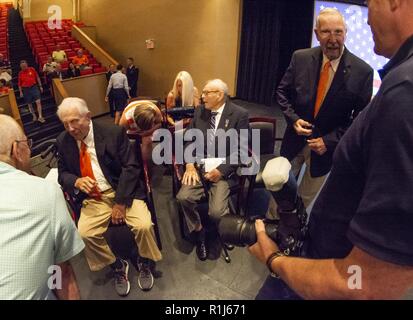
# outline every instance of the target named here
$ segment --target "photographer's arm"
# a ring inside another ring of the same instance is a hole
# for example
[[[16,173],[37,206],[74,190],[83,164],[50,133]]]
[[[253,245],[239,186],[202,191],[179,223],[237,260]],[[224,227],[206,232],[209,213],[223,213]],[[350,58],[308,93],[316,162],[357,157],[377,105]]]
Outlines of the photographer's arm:
[[[348,256],[343,259],[330,259],[318,260],[284,256],[274,259],[271,264],[272,270],[298,294],[305,299],[400,299],[413,284],[413,268],[389,263],[371,256],[355,246]],[[249,248],[250,252],[265,264],[269,255],[278,250],[276,245],[267,235],[263,230],[257,234],[258,242]],[[348,285],[350,277],[355,273],[348,272],[350,266],[359,266],[361,271],[361,289],[350,289]]]

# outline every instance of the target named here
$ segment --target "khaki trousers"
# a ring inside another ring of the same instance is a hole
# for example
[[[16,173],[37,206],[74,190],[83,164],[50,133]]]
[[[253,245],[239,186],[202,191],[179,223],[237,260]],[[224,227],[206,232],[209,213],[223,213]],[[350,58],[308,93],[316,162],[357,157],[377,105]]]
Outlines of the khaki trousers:
[[[306,145],[295,158],[291,161],[292,169],[295,176],[298,176],[304,163],[306,164],[302,179],[298,187],[298,193],[301,197],[303,201],[305,207],[308,208],[323,185],[328,175],[329,174],[319,177],[311,177],[310,171],[311,157],[311,149]],[[277,205],[273,197],[270,198],[269,207],[266,216],[269,218],[278,218],[277,209]]]
[[[102,200],[89,199],[85,199],[82,204],[81,214],[78,223],[78,230],[85,244],[85,255],[91,271],[97,271],[115,262],[116,258],[109,247],[103,235],[106,231],[111,220],[112,210],[114,204],[115,192],[112,190],[102,193]],[[154,235],[152,222],[150,213],[144,201],[135,199],[131,207],[126,209],[126,217],[125,221],[133,233],[141,257],[157,261],[161,260],[162,256],[157,246]]]

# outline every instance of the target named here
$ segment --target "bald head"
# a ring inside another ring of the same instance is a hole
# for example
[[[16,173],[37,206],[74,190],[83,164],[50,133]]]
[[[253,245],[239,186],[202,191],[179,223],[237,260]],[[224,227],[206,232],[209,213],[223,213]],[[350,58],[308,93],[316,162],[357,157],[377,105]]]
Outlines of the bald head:
[[[11,148],[14,141],[19,140],[23,140],[25,137],[23,131],[17,122],[11,117],[7,115],[0,115],[0,159],[5,157],[9,157],[11,152]]]
[[[397,1],[385,0],[367,0],[368,8],[368,23],[371,28],[375,45],[374,49],[377,54],[390,58],[396,53],[401,46],[409,37],[413,35],[413,0],[401,0]]]

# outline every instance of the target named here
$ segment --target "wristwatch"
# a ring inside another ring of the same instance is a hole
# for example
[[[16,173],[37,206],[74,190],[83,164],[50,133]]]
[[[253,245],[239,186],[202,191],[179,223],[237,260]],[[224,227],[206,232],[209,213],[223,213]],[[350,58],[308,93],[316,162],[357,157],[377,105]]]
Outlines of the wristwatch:
[[[280,251],[277,251],[273,253],[267,258],[266,264],[270,272],[270,275],[275,278],[280,278],[280,276],[272,270],[271,265],[273,261],[274,260],[279,257],[285,256],[285,254],[284,253]]]

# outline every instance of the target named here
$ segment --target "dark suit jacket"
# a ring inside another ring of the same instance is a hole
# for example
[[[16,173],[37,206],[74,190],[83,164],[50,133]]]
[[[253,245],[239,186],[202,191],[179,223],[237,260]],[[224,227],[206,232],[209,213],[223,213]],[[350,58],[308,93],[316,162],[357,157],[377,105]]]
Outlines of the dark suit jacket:
[[[281,155],[291,160],[301,151],[306,144],[307,137],[297,135],[293,127],[294,122],[301,118],[315,125],[314,133],[322,137],[327,148],[327,152],[321,156],[311,151],[311,165],[310,172],[313,177],[323,176],[330,171],[332,163],[332,156],[337,144],[357,114],[369,103],[372,94],[373,76],[373,69],[367,64],[345,48],[337,70],[330,88],[316,117],[314,120],[314,108],[319,77],[323,55],[320,47],[308,49],[304,49],[294,52],[289,66],[277,89],[276,95],[277,101],[282,110],[287,121],[287,127],[281,147]]]
[[[125,129],[118,126],[112,125],[103,127],[93,121],[95,146],[99,164],[105,177],[108,182],[116,192],[115,202],[119,204],[124,204],[130,208],[134,199],[145,199],[145,191],[142,178],[142,168],[136,156],[136,150],[132,147],[126,134]],[[79,150],[76,140],[66,132],[62,132],[57,138],[58,156],[58,169],[59,175],[58,180],[63,189],[73,194],[77,193],[74,187],[76,179],[80,177]],[[79,200],[83,200],[88,195],[80,193],[81,196]]]
[[[226,131],[230,129],[236,129],[239,135],[240,129],[249,129],[249,125],[248,114],[246,110],[234,104],[228,99],[227,100],[217,129],[222,129]],[[207,131],[209,128],[209,124],[211,112],[210,110],[206,109],[203,104],[195,109],[194,117],[187,129],[196,128],[202,131],[204,139],[204,153],[196,156],[205,158],[207,155]],[[216,168],[222,173],[224,179],[228,179],[235,171],[238,167],[238,165],[231,165],[230,160],[231,154],[236,153],[239,160],[239,144],[240,140],[238,138],[238,148],[227,139],[226,142],[225,154],[218,154],[218,139],[216,136],[215,141],[215,157],[225,157],[227,161]]]
[[[69,68],[66,72],[66,78],[80,77],[78,76],[80,76],[80,72],[79,68],[75,68],[73,72],[73,70]]]
[[[132,87],[137,85],[138,77],[139,73],[139,69],[134,66],[130,67],[127,67],[126,72],[126,74],[129,86]]]

